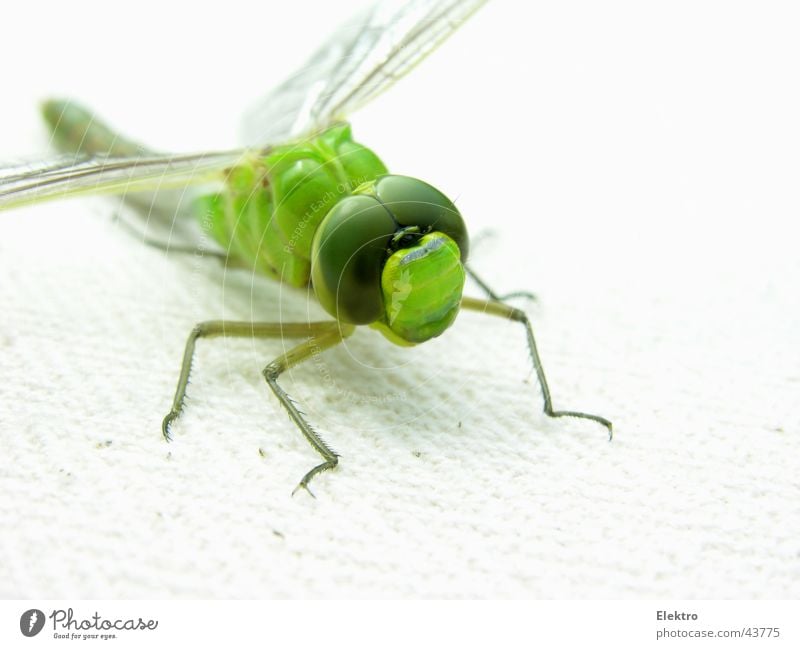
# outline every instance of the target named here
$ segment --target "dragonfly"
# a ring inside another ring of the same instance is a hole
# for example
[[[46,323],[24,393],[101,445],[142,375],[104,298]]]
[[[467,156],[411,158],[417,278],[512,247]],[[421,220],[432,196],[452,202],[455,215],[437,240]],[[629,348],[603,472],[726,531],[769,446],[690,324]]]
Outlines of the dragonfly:
[[[354,139],[348,117],[413,69],[476,12],[487,0],[381,0],[349,20],[294,74],[270,92],[242,118],[249,146],[230,150],[180,154],[151,151],[111,130],[87,109],[71,101],[53,99],[43,103],[42,114],[61,153],[38,161],[0,165],[0,209],[86,194],[119,193],[135,209],[160,217],[172,228],[186,210],[174,198],[188,187],[208,187],[192,201],[191,208],[219,245],[226,263],[247,268],[286,284],[309,289],[332,319],[309,322],[206,321],[194,326],[187,339],[174,399],[161,427],[164,438],[170,442],[172,426],[182,413],[197,340],[216,337],[297,338],[299,343],[266,365],[262,372],[267,385],[322,461],[306,472],[293,492],[308,490],[314,476],[338,466],[340,456],[322,437],[278,380],[285,371],[341,343],[362,325],[376,329],[395,345],[416,346],[445,333],[462,309],[518,322],[526,332],[528,350],[540,388],[545,416],[589,419],[605,427],[611,440],[612,423],[604,417],[579,411],[555,410],[529,318],[524,311],[507,303],[513,295],[497,295],[468,265],[469,237],[463,216],[450,198],[424,180],[390,173],[376,152]],[[485,295],[481,298],[465,296],[463,291],[468,274]]]

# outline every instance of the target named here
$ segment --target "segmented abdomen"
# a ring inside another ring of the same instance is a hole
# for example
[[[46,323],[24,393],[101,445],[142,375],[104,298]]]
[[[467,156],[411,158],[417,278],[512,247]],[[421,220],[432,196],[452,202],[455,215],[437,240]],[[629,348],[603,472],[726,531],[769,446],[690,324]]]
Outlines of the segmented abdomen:
[[[132,156],[150,152],[146,148],[121,136],[95,117],[94,113],[77,103],[68,100],[52,99],[44,102],[41,107],[42,114],[50,129],[54,143],[59,150],[70,153],[106,153],[116,156]]]

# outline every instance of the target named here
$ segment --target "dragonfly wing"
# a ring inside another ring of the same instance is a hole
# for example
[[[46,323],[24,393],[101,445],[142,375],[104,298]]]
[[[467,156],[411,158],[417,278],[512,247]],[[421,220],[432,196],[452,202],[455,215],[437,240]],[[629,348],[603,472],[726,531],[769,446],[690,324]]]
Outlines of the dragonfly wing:
[[[68,154],[30,162],[18,162],[10,164],[0,164],[0,210],[52,199],[86,194],[109,193],[123,194],[143,190],[152,190],[224,179],[220,171],[240,161],[246,150],[233,151],[192,154],[145,154],[138,156],[119,157],[103,155],[80,155]]]
[[[244,116],[243,132],[247,142],[260,145],[273,143],[316,130],[345,117],[374,98],[406,74],[437,47],[487,0],[382,0],[341,27],[311,58],[304,67],[267,95]]]

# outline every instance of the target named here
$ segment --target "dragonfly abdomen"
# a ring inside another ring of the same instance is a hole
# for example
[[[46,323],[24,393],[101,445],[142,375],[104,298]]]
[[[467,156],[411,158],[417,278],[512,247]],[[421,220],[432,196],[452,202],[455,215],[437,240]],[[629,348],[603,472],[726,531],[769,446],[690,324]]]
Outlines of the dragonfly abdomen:
[[[88,154],[105,153],[115,156],[135,156],[150,152],[146,148],[121,136],[118,132],[111,129],[98,119],[92,111],[73,101],[57,99],[48,99],[41,104],[41,112],[50,130],[54,143],[59,150],[72,153],[84,153]]]

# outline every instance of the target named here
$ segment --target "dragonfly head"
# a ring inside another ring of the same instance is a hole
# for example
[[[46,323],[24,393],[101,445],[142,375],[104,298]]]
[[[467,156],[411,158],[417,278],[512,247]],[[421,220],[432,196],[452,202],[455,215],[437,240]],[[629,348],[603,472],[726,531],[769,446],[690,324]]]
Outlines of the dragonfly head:
[[[452,324],[458,312],[465,278],[464,264],[468,253],[468,236],[462,217],[452,201],[427,183],[407,176],[386,175],[359,187],[350,195],[341,199],[328,213],[316,231],[312,248],[312,282],[317,297],[324,308],[339,320],[355,324],[370,324],[395,343],[410,346],[440,335]]]

